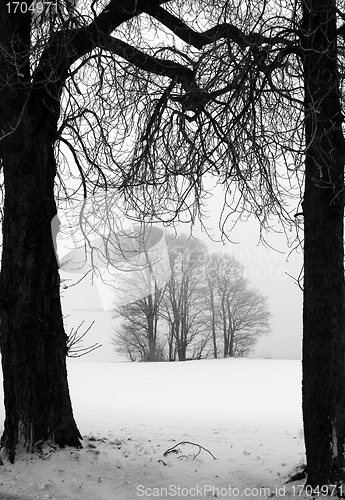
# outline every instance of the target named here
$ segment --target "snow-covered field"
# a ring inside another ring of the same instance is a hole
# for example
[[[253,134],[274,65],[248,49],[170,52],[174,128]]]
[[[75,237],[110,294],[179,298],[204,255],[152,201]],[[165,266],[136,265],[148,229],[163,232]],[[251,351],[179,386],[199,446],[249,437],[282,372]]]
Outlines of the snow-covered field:
[[[87,362],[87,356],[84,361],[69,360],[68,366],[71,395],[76,420],[84,439],[83,449],[46,450],[42,458],[32,455],[19,457],[14,465],[6,464],[0,468],[0,498],[14,499],[127,500],[154,498],[266,498],[270,496],[283,497],[291,494],[291,485],[284,485],[289,476],[305,461],[301,411],[301,362],[293,360],[249,359],[206,360],[181,363],[115,363]],[[0,433],[4,416],[2,404],[0,410]],[[300,492],[295,482],[295,497]]]

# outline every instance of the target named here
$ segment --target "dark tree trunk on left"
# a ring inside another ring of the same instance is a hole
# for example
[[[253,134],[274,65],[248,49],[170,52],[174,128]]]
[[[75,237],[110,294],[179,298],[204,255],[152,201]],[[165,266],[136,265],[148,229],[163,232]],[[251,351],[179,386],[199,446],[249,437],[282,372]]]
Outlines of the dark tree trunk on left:
[[[38,130],[27,115],[16,131],[2,145],[2,154],[4,165],[5,191],[5,202],[3,228],[3,248],[1,278],[1,346],[6,416],[4,433],[0,442],[12,461],[18,444],[30,450],[48,440],[61,445],[78,446],[80,436],[73,417],[67,381],[66,362],[66,336],[63,324],[59,290],[59,276],[51,232],[51,221],[56,213],[54,194],[55,163],[52,143],[45,129]]]
[[[64,330],[59,289],[59,275],[51,232],[51,221],[56,213],[54,194],[54,181],[56,169],[53,147],[59,111],[57,98],[45,87],[27,93],[25,81],[28,76],[27,67],[23,61],[20,75],[10,74],[14,81],[1,94],[0,129],[8,135],[0,142],[0,151],[3,167],[5,194],[3,229],[3,246],[0,285],[1,349],[4,386],[5,414],[5,425],[0,444],[5,455],[12,462],[18,449],[33,451],[46,442],[61,445],[80,446],[80,434],[74,421],[67,380],[66,359],[66,335]],[[25,45],[28,41],[22,20],[25,16],[21,13],[20,22],[12,19],[13,27],[2,20],[2,40],[6,40],[6,28],[17,35],[16,43]],[[2,71],[10,72],[10,64]]]

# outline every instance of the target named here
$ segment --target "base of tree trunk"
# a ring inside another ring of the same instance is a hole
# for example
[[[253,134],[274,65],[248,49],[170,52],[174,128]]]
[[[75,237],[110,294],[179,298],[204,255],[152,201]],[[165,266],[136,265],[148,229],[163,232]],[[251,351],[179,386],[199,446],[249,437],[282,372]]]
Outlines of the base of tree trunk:
[[[24,444],[18,442],[15,446],[14,443],[9,444],[5,439],[3,444],[0,449],[0,466],[4,464],[4,462],[8,461],[12,464],[14,463],[15,459],[19,455],[31,454],[35,454],[42,455],[46,449],[53,450],[69,447],[76,449],[80,449],[84,447],[80,441],[83,437],[77,438],[71,436],[71,439],[64,439],[64,444],[60,444],[57,440],[50,440],[38,442],[31,446],[27,446]],[[4,436],[3,436],[0,443],[2,443]]]
[[[294,474],[285,484],[308,478],[307,477],[307,464],[302,470]]]

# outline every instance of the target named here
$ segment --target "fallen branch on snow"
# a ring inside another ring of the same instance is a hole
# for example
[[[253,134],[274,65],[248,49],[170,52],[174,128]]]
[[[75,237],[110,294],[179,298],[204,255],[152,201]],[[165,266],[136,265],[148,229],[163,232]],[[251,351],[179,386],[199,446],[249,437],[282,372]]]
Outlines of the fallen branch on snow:
[[[176,447],[183,444],[188,444],[199,447],[199,451],[198,452],[193,458],[193,460],[200,454],[202,449],[211,455],[214,460],[216,460],[216,457],[207,449],[197,443],[195,443],[187,441],[183,441],[178,443],[174,446],[165,451],[163,455],[164,456],[166,457],[169,453],[175,453],[177,452]]]

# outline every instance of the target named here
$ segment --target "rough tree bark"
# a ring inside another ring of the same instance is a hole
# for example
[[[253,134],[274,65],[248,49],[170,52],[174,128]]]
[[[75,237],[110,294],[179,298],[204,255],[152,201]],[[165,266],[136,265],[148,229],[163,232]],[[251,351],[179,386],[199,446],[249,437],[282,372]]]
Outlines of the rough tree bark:
[[[44,441],[51,441],[60,445],[79,446],[81,437],[74,421],[67,383],[66,362],[66,340],[61,311],[58,268],[51,233],[51,221],[56,213],[54,197],[54,179],[56,171],[52,140],[52,130],[48,119],[33,118],[40,114],[29,108],[44,109],[44,99],[38,98],[27,103],[28,110],[15,132],[2,142],[4,181],[6,191],[4,211],[3,232],[4,236],[0,287],[1,291],[1,346],[6,414],[5,430],[0,442],[13,462],[16,448],[21,445],[28,450],[34,450]],[[17,107],[13,101],[13,115],[17,117],[21,106],[19,98]]]
[[[6,415],[5,429],[0,442],[5,455],[13,462],[16,451],[22,447],[26,450],[35,451],[45,441],[60,445],[80,446],[81,436],[74,421],[67,381],[66,362],[66,341],[61,310],[58,269],[51,232],[51,221],[57,212],[54,197],[54,182],[56,167],[53,147],[59,114],[58,96],[43,88],[31,89],[24,83],[29,80],[30,70],[29,54],[30,22],[26,15],[19,12],[18,16],[4,16],[1,21],[1,39],[8,42],[5,50],[23,55],[16,68],[2,66],[6,76],[12,80],[2,96],[0,124],[3,135],[0,147],[4,179],[5,197],[3,227],[3,245],[0,287],[1,347]]]
[[[304,74],[306,153],[305,190],[303,203],[304,221],[304,279],[303,340],[303,406],[304,428],[308,470],[308,483],[313,487],[344,480],[345,453],[345,374],[344,357],[345,343],[344,334],[345,316],[344,311],[345,301],[343,255],[343,204],[345,143],[341,129],[342,119],[337,62],[336,20],[335,14],[336,2],[328,0],[303,0],[302,46]]]

